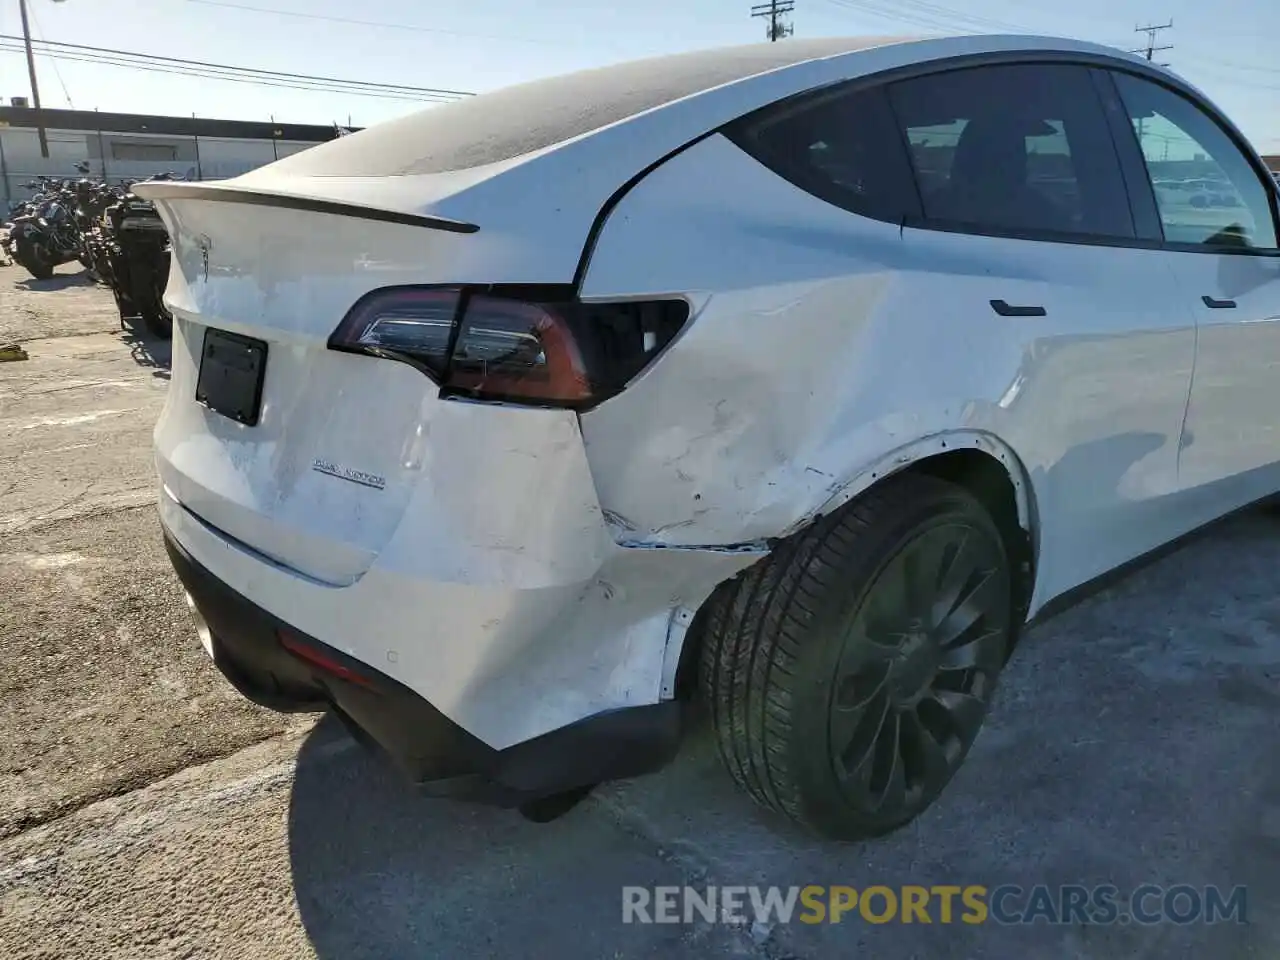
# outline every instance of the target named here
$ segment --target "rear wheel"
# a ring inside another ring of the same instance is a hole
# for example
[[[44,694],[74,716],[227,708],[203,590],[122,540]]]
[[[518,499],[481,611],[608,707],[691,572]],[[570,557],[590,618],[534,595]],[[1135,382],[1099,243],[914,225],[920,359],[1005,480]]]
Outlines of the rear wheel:
[[[166,340],[172,337],[172,317],[163,304],[164,285],[167,278],[168,254],[157,256],[149,252],[146,256],[136,255],[130,272],[133,289],[133,299],[145,327],[153,336]]]
[[[19,240],[15,252],[15,259],[36,279],[45,280],[50,279],[53,275],[55,264],[48,254],[44,247],[26,240]]]
[[[145,327],[153,335],[160,339],[169,340],[172,336],[172,316],[162,307],[152,305],[142,316]]]
[[[756,801],[831,839],[856,839],[888,833],[913,819],[937,798],[964,760],[980,728],[1014,633],[1011,566],[1000,531],[980,503],[963,489],[930,477],[907,475],[819,521],[712,596],[704,616],[700,671],[703,694],[711,709],[721,755],[734,778]]]
[[[126,323],[131,317],[135,315],[126,297],[124,297],[114,285],[112,289],[113,296],[116,303],[120,324],[122,330],[126,328]]]

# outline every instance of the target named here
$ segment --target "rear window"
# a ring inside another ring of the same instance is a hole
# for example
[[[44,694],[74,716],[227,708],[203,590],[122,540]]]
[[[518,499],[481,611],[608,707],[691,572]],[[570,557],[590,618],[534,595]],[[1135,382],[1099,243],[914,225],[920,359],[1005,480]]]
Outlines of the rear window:
[[[674,100],[780,67],[891,42],[894,38],[824,38],[759,44],[646,59],[534,81],[431,108],[310,149],[277,162],[272,169],[304,176],[385,176],[435,173],[465,169],[514,158],[573,138]]]

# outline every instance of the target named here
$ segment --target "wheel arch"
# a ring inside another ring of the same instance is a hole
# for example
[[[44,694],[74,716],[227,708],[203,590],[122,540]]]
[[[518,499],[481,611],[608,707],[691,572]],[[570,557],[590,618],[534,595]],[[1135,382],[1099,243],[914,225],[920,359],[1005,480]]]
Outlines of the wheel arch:
[[[1033,596],[1039,552],[1038,519],[1034,490],[1024,464],[1010,445],[992,433],[975,430],[957,430],[932,435],[902,446],[871,462],[838,487],[820,507],[783,532],[777,539],[783,541],[803,531],[823,517],[843,507],[869,491],[909,473],[924,474],[956,484],[975,496],[990,513],[1002,533],[1015,570],[1016,594],[1015,624],[1024,623]],[[721,584],[702,602],[685,635],[678,662],[675,687],[677,698],[690,696],[697,687],[697,667],[704,631],[704,614],[725,584]]]

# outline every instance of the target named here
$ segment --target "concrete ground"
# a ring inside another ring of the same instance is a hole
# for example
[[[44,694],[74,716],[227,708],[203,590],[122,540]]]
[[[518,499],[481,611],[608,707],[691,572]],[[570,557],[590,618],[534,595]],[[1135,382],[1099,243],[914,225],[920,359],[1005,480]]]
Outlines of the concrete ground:
[[[537,827],[511,813],[421,798],[361,752],[327,719],[276,716],[242,702],[205,662],[158,541],[149,435],[167,388],[164,347],[120,331],[110,297],[68,271],[43,284],[0,267],[0,342],[22,339],[31,359],[0,366],[0,955],[6,958],[452,958],[831,957],[938,958],[1275,958],[1280,946],[1280,617],[1280,520],[1259,512],[1238,517],[1113,589],[1029,633],[1006,674],[994,712],[968,763],[939,803],[911,827],[878,842],[834,846],[807,839],[736,794],[702,730],[671,769],[652,777],[602,789],[561,821]],[[914,923],[868,924],[852,913],[840,925],[623,924],[622,886],[693,885],[1113,884],[1125,892],[1142,883],[1247,886],[1247,923],[1080,926]]]

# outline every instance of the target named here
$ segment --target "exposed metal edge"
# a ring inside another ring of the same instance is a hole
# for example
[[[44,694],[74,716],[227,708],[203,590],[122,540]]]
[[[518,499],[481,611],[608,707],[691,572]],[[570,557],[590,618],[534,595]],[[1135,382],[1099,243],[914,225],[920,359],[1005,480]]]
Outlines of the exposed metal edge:
[[[765,557],[772,549],[767,541],[753,541],[745,543],[722,545],[702,545],[668,544],[629,539],[616,541],[617,546],[627,549],[642,550],[657,550],[733,554],[758,554]]]
[[[675,698],[678,672],[687,633],[694,619],[696,611],[686,606],[679,606],[672,609],[669,616],[663,655],[660,688],[660,700],[670,700]]]
[[[450,219],[399,212],[356,204],[295,195],[227,187],[214,184],[161,181],[149,181],[135,184],[132,189],[137,196],[150,200],[194,199],[255,205],[297,210],[426,228],[458,233],[476,233],[479,229],[479,225]]]

